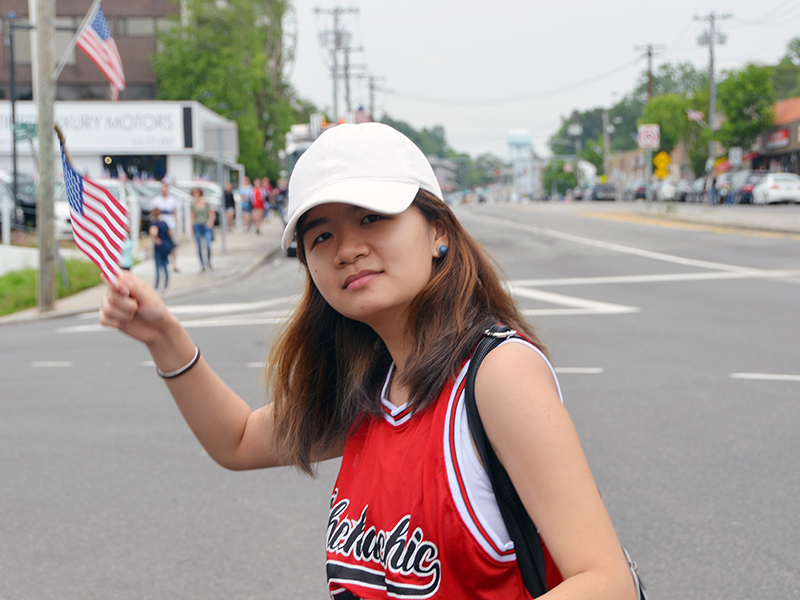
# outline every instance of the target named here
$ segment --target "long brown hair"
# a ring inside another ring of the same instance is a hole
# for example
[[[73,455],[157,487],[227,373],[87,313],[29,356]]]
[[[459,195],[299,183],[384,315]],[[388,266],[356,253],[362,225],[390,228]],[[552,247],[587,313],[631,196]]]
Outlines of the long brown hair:
[[[272,348],[266,365],[265,378],[274,398],[275,431],[278,449],[288,460],[308,473],[313,473],[312,463],[344,440],[363,417],[380,413],[380,390],[392,359],[383,342],[369,326],[341,315],[329,306],[318,291],[309,274],[302,241],[298,235],[298,257],[306,268],[306,283],[303,296],[295,312]],[[449,235],[449,247],[445,256],[436,260],[431,280],[412,303],[409,311],[408,334],[414,343],[399,382],[408,389],[413,409],[420,412],[433,403],[447,382],[471,354],[486,328],[495,323],[503,323],[524,334],[543,351],[542,345],[499,279],[496,267],[482,248],[466,231],[446,204],[421,189],[411,204],[431,223],[440,222]]]

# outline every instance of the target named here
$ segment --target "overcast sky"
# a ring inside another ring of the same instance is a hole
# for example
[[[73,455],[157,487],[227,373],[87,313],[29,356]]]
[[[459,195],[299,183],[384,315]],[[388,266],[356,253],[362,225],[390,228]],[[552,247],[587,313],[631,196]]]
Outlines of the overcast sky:
[[[718,29],[728,36],[725,44],[717,47],[717,70],[739,68],[750,62],[773,64],[783,56],[787,42],[800,34],[800,0],[728,0],[715,5],[703,0],[674,0],[662,2],[631,0],[548,2],[525,0],[403,0],[358,0],[352,4],[337,4],[327,0],[295,0],[298,45],[291,80],[299,94],[330,112],[333,103],[329,52],[319,44],[320,32],[333,28],[332,15],[315,13],[313,8],[330,9],[336,6],[359,8],[358,13],[341,16],[340,25],[352,34],[350,45],[364,51],[351,53],[351,64],[365,64],[369,74],[384,78],[380,83],[389,91],[376,94],[376,113],[379,118],[384,112],[417,128],[444,125],[449,145],[474,157],[486,151],[506,159],[508,131],[527,128],[537,153],[548,155],[547,140],[573,110],[609,106],[631,91],[647,62],[634,47],[652,44],[664,45],[653,62],[655,67],[664,62],[691,61],[698,69],[708,69],[708,46],[698,46],[697,37],[709,27],[707,21],[694,21],[695,16],[730,14],[732,18],[718,21]],[[369,94],[365,80],[354,80],[351,93],[353,104],[368,106]],[[339,103],[340,117],[344,112],[343,91]]]

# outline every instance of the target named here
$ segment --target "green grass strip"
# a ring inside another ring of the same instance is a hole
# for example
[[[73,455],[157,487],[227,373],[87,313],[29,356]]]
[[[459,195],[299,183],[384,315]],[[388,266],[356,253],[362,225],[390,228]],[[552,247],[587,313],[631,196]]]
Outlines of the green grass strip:
[[[31,308],[37,305],[38,270],[29,268],[10,272],[0,276],[0,316]],[[61,298],[95,286],[102,282],[100,270],[90,261],[67,259],[64,262],[69,283],[69,291],[65,288],[61,280],[60,271],[57,267],[56,276],[58,287],[58,297]]]

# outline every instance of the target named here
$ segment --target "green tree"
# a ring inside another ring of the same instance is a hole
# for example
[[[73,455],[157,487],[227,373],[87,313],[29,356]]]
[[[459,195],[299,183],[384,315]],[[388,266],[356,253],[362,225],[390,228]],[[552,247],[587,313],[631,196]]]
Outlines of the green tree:
[[[795,91],[800,81],[800,65],[796,64],[788,54],[782,58],[780,62],[772,68],[771,78],[774,91],[777,99],[785,99],[794,96]]]
[[[283,147],[285,134],[293,123],[306,122],[314,109],[311,104],[298,98],[283,76],[282,36],[281,23],[289,0],[228,0],[222,3],[211,0],[185,0],[188,20],[184,26],[175,18],[173,27],[159,33],[158,38],[161,49],[154,57],[154,68],[159,88],[159,98],[166,100],[196,100],[218,113],[237,122],[239,139],[239,159],[250,176],[277,178],[280,166],[278,154]]]
[[[742,69],[729,72],[725,80],[719,84],[718,101],[720,108],[726,119],[716,136],[726,147],[737,146],[748,148],[753,144],[757,136],[771,127],[774,121],[775,93],[772,85],[770,68],[751,64]]]
[[[661,150],[671,153],[677,144],[687,137],[690,122],[687,118],[686,111],[689,106],[688,99],[680,94],[674,93],[654,97],[644,108],[642,116],[639,120],[640,124],[648,123],[653,124],[658,124],[660,128]]]
[[[543,185],[545,194],[553,194],[554,187],[557,195],[565,194],[568,190],[577,187],[577,179],[573,169],[569,169],[565,172],[564,168],[568,163],[571,167],[573,164],[566,161],[551,161],[549,166],[543,173]]]
[[[671,63],[665,63],[656,68],[653,75],[653,96],[672,94],[678,94],[686,96],[708,85],[708,78],[707,73],[699,71],[689,62],[680,62],[675,64]],[[643,103],[647,103],[648,85],[648,71],[642,71],[637,84],[633,91],[632,96]]]
[[[411,125],[406,122],[394,119],[385,113],[381,119],[382,123],[389,125],[404,134],[410,139],[428,156],[437,156],[441,158],[456,156],[456,153],[451,149],[447,143],[444,128],[440,125],[435,125],[429,129],[416,130]]]

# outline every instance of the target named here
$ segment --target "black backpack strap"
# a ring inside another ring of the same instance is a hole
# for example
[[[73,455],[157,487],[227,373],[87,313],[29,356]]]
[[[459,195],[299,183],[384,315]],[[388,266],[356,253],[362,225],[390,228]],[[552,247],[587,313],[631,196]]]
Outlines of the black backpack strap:
[[[465,382],[465,398],[469,425],[473,440],[489,477],[502,517],[514,544],[517,559],[524,583],[534,599],[542,595],[547,591],[544,557],[540,539],[535,525],[528,514],[517,493],[507,473],[494,452],[484,430],[476,404],[474,390],[476,375],[481,362],[490,351],[505,340],[515,335],[516,331],[504,326],[494,325],[485,332],[471,359]]]

